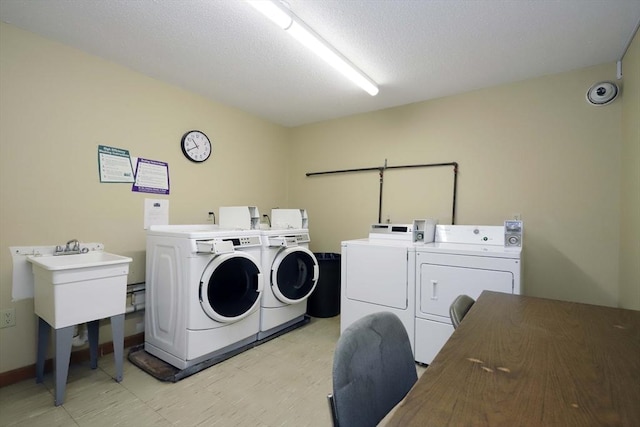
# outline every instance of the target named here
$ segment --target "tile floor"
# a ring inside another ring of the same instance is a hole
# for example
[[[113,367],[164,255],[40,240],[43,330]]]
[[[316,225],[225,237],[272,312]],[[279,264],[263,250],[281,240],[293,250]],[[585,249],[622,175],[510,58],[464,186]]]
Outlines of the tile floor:
[[[116,383],[111,376],[115,371],[112,354],[100,358],[98,369],[90,370],[88,362],[70,367],[64,404],[58,407],[53,404],[53,374],[46,375],[43,384],[38,384],[32,379],[0,389],[0,426],[54,427],[59,426],[134,426],[138,427],[153,426],[331,426],[326,396],[331,390],[331,371],[334,348],[339,335],[339,316],[327,319],[313,319],[302,327],[245,352],[176,383],[166,383],[159,381],[125,360],[122,383]],[[417,367],[420,375],[425,368]]]

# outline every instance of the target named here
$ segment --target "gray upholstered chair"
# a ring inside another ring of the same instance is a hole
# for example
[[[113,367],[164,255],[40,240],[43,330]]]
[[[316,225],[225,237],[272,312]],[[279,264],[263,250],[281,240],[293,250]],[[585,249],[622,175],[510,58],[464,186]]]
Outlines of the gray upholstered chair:
[[[335,427],[373,427],[381,421],[394,406],[401,401],[417,380],[417,373],[408,335],[402,323],[395,314],[387,312],[378,312],[357,320],[341,334],[334,353],[333,370],[333,393],[328,396],[329,403]]]
[[[459,295],[453,302],[450,306],[449,312],[452,322],[455,330],[475,302],[475,300],[470,297],[466,295]]]

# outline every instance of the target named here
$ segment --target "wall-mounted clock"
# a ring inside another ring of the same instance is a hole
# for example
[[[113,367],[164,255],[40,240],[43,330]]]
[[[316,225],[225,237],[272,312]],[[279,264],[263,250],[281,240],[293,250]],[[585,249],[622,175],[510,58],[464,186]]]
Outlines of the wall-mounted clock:
[[[190,160],[198,163],[206,161],[210,157],[212,150],[211,142],[206,134],[198,130],[191,130],[183,135],[181,142],[182,153]]]

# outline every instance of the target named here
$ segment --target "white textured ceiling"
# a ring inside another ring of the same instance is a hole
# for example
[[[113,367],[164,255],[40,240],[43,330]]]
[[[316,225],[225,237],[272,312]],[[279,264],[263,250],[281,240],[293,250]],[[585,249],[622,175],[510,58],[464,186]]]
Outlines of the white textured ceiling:
[[[294,126],[426,100],[539,76],[615,61],[620,58],[640,19],[640,0],[287,0],[292,11],[380,85],[380,93],[373,98],[344,78],[242,0],[0,0],[0,20],[123,65],[137,71],[286,126]]]

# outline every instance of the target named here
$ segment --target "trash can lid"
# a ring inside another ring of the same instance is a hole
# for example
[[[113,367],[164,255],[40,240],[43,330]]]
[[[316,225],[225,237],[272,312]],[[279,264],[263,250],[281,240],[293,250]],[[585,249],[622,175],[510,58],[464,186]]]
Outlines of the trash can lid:
[[[318,252],[320,253],[314,253],[314,255],[318,261],[323,261],[340,260],[342,254],[336,253]]]

